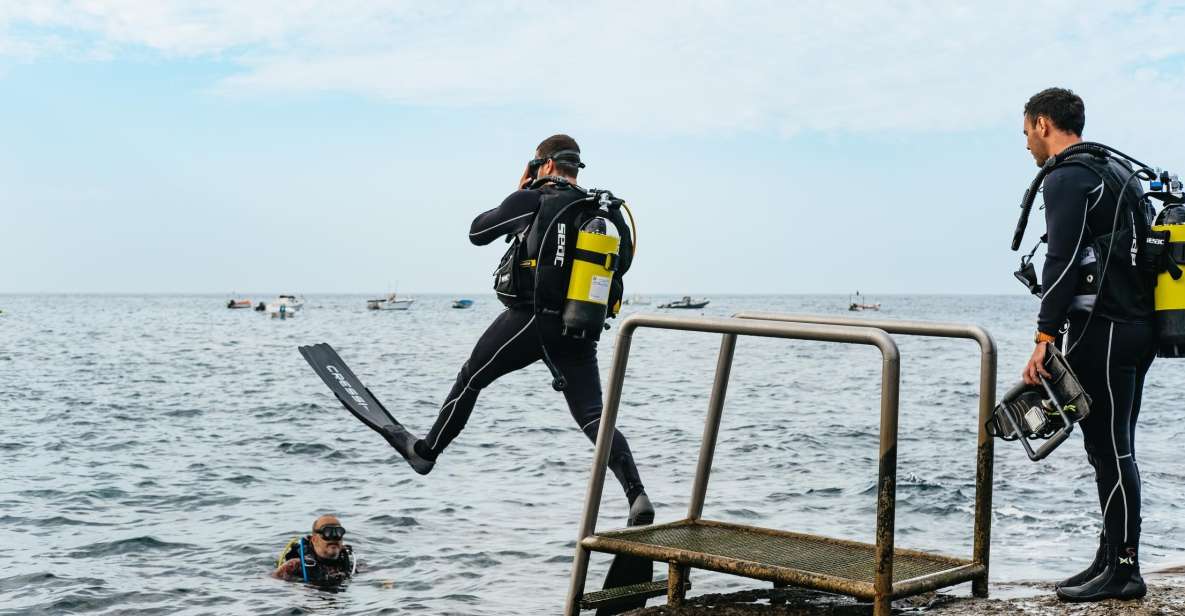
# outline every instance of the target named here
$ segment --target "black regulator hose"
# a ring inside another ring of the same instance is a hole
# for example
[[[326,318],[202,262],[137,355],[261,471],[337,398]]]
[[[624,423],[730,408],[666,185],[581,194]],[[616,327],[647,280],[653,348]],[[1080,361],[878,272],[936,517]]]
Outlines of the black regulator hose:
[[[1016,252],[1021,245],[1028,223],[1032,207],[1043,182],[1046,176],[1071,156],[1078,154],[1091,154],[1101,157],[1106,157],[1113,154],[1126,159],[1149,174],[1154,174],[1153,170],[1146,164],[1118,150],[1104,144],[1093,142],[1081,142],[1068,147],[1057,155],[1048,158],[1024,194],[1021,204],[1021,213],[1012,240],[1011,249]]]

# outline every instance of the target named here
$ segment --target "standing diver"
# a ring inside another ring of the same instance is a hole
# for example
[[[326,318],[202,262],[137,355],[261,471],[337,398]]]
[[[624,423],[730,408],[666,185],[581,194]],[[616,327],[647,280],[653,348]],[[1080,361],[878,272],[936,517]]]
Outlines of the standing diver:
[[[605,313],[601,308],[601,322],[573,337],[565,295],[570,283],[561,265],[568,250],[569,268],[579,267],[589,253],[580,242],[572,242],[588,209],[589,193],[575,184],[579,169],[584,167],[576,140],[560,133],[543,140],[517,183],[519,188],[496,207],[477,216],[471,225],[468,238],[474,245],[483,246],[503,237],[514,241],[496,273],[495,289],[506,308],[484,332],[460,370],[430,432],[421,440],[396,422],[379,430],[419,475],[428,475],[441,453],[464,429],[481,391],[502,376],[543,360],[556,378],[555,387],[562,390],[574,420],[587,437],[595,442],[602,409],[602,394],[597,357],[597,343]],[[608,465],[623,487],[629,503],[628,525],[644,525],[653,522],[654,510],[647,496],[625,436],[615,430]],[[611,276],[591,279],[592,294],[601,293],[600,304],[609,308],[611,317],[623,294],[621,277],[629,270],[633,255],[632,236],[618,206],[599,210],[593,200],[595,216],[607,218],[621,237]]]
[[[1141,481],[1135,457],[1134,436],[1145,376],[1157,352],[1152,281],[1137,264],[1135,239],[1151,222],[1140,184],[1131,168],[1117,159],[1086,152],[1057,156],[1082,140],[1085,117],[1083,100],[1068,89],[1050,88],[1035,94],[1024,106],[1024,131],[1028,148],[1039,167],[1048,167],[1043,189],[1048,247],[1040,281],[1041,301],[1034,351],[1022,374],[1026,384],[1039,385],[1039,376],[1050,377],[1044,366],[1048,345],[1057,343],[1092,400],[1091,413],[1081,422],[1088,461],[1094,469],[1103,524],[1094,561],[1083,571],[1057,584],[1057,594],[1062,601],[1077,602],[1142,598],[1147,591],[1139,570],[1138,551],[1141,526]]]

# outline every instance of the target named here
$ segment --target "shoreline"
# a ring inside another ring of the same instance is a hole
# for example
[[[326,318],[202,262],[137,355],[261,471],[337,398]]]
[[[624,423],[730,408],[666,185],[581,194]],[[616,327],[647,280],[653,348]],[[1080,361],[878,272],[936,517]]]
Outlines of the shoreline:
[[[1004,614],[1031,616],[1144,616],[1185,615],[1185,565],[1178,565],[1143,574],[1148,585],[1148,596],[1141,600],[1127,601],[1110,600],[1096,603],[1074,604],[1060,602],[1053,591],[1053,581],[1031,581],[991,583],[989,598],[971,598],[968,585],[893,601],[894,614],[933,614],[939,616],[984,616]],[[708,594],[688,597],[684,606],[676,608],[658,605],[627,612],[628,616],[864,616],[872,613],[871,605],[844,596],[796,588],[762,588],[723,594]]]

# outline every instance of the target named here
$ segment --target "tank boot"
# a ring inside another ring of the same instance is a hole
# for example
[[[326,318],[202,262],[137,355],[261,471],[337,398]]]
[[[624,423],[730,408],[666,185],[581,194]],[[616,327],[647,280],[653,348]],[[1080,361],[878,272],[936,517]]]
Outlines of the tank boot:
[[[1099,544],[1092,562],[1086,569],[1056,584],[1055,588],[1072,587],[1079,586],[1089,581],[1097,576],[1103,571],[1107,548],[1107,544],[1105,540],[1104,536],[1101,532],[1099,535]]]
[[[1088,581],[1075,587],[1064,587],[1057,589],[1058,598],[1066,602],[1094,602],[1109,599],[1131,600],[1144,597],[1147,591],[1145,583],[1140,574],[1136,546],[1130,546],[1119,548],[1108,546],[1103,572]]]

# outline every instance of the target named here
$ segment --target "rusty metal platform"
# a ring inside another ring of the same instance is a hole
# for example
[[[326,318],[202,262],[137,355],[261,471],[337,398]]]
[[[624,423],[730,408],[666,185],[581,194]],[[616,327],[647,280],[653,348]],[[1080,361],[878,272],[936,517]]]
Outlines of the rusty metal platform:
[[[581,610],[590,610],[608,607],[612,607],[641,598],[647,599],[666,595],[668,591],[668,580],[664,578],[658,580],[631,585],[602,590],[585,594],[581,600]],[[684,592],[691,589],[690,580],[683,583]]]
[[[589,550],[617,554],[625,554],[770,581],[810,587],[870,600],[875,597],[874,582],[876,567],[875,546],[871,544],[706,520],[685,520],[662,525],[603,532],[583,539],[582,545]],[[895,549],[893,560],[893,597],[906,596],[974,579],[983,574],[985,568],[967,560],[910,550]]]

